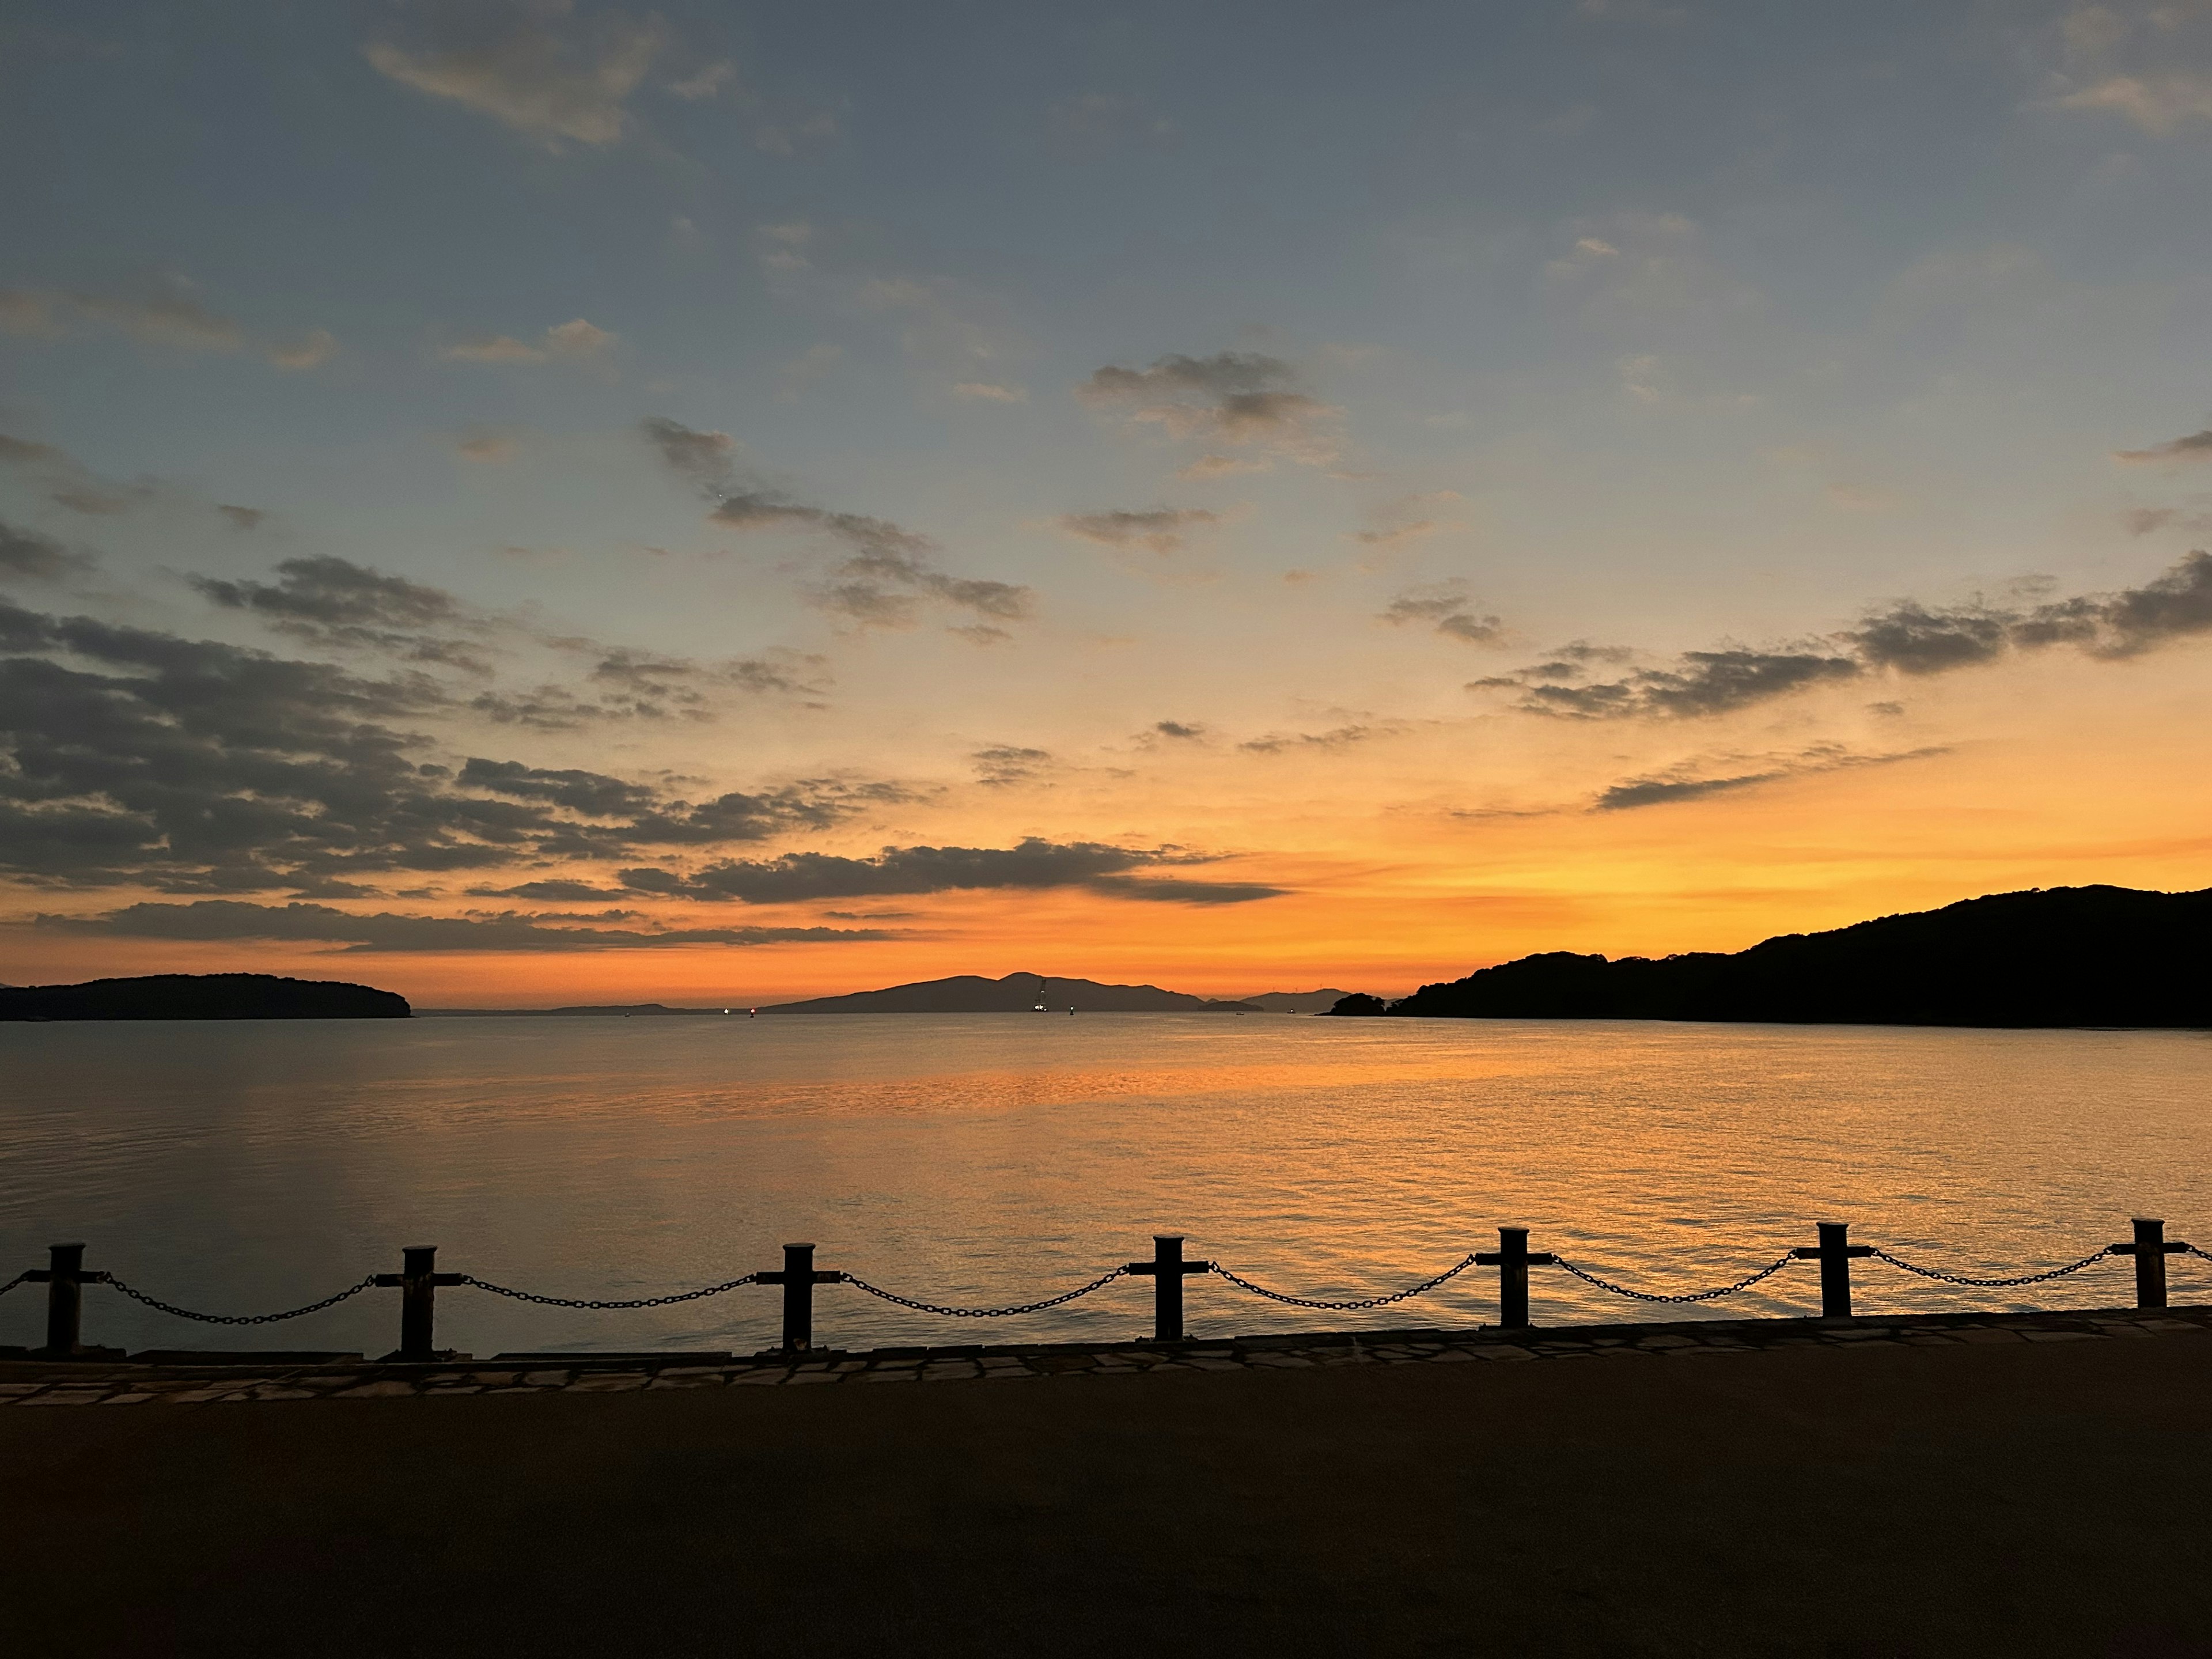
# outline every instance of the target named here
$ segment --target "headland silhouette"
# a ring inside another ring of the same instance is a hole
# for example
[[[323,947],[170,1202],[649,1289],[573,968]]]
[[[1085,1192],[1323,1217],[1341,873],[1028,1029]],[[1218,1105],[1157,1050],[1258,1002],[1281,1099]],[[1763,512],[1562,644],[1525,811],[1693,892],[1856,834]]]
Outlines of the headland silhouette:
[[[1360,994],[1340,1000],[1335,1015],[1504,1018],[1583,1018],[1954,1025],[1990,1027],[2212,1026],[2212,960],[2207,954],[2212,890],[2167,893],[2097,885],[2014,892],[1967,900],[1932,911],[1891,915],[1823,933],[1778,936],[1737,953],[1694,952],[1656,959],[1557,952],[1535,954],[1421,989],[1393,1003]]]

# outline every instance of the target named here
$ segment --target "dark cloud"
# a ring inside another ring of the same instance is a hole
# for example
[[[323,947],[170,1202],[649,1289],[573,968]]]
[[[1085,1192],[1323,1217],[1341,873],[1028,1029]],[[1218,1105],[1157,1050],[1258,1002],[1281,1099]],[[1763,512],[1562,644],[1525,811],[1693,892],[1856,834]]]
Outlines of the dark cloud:
[[[689,482],[712,504],[708,521],[738,531],[797,530],[818,533],[845,549],[845,555],[807,594],[817,608],[861,628],[907,629],[916,625],[925,606],[932,603],[969,613],[975,621],[952,630],[984,643],[1006,635],[998,623],[1026,619],[1034,607],[1034,594],[1029,587],[1000,581],[951,575],[936,566],[934,542],[882,519],[805,505],[781,492],[739,479],[739,447],[727,434],[696,430],[657,416],[641,422],[645,434],[669,467]]]
[[[2212,461],[2212,428],[2209,428],[2142,449],[2114,451],[2114,459],[2124,463],[2141,464],[2172,461]]]
[[[1157,424],[1174,437],[1268,448],[1296,459],[1318,465],[1335,459],[1339,447],[1325,429],[1340,411],[1291,387],[1294,374],[1290,363],[1261,354],[1226,351],[1200,359],[1178,354],[1161,357],[1142,370],[1109,365],[1097,370],[1077,389],[1079,397],[1095,405],[1126,408],[1133,420]]]
[[[1859,658],[1870,666],[1889,668],[1911,675],[1938,673],[1994,660],[2008,648],[2011,617],[2001,611],[1978,607],[1932,611],[1911,601],[1869,616],[1858,627],[1838,636],[1856,647]]]
[[[265,510],[234,504],[218,503],[216,510],[226,518],[234,528],[242,531],[250,531],[258,527],[266,517]]]
[[[1219,523],[1220,514],[1206,509],[1176,509],[1163,507],[1140,510],[1121,509],[1065,515],[1057,520],[1060,529],[1073,536],[1112,548],[1142,547],[1164,556],[1181,550],[1187,543],[1187,532],[1194,527],[1211,526]]]
[[[1467,582],[1462,579],[1455,579],[1407,591],[1390,602],[1380,618],[1395,625],[1417,623],[1430,626],[1437,633],[1471,644],[1494,645],[1504,642],[1505,629],[1499,617],[1479,612],[1473,607]]]
[[[1115,897],[1136,901],[1208,906],[1242,904],[1287,895],[1291,890],[1261,884],[1197,881],[1184,879],[1142,879],[1122,877],[1103,877],[1087,884],[1091,890]]]
[[[1049,751],[1035,748],[1010,745],[995,745],[977,750],[970,757],[976,765],[978,781],[987,787],[1005,787],[1032,781],[1049,767],[1054,758]]]
[[[546,643],[596,659],[581,689],[550,683],[528,691],[485,692],[471,699],[471,709],[495,723],[550,731],[572,731],[608,721],[682,720],[703,722],[718,717],[720,694],[728,691],[757,696],[781,695],[807,700],[828,689],[820,656],[774,651],[759,657],[706,662],[623,647],[607,647],[583,639],[556,639]]]
[[[469,896],[519,898],[539,902],[583,902],[619,900],[633,896],[629,889],[597,887],[587,882],[562,879],[540,879],[507,887],[473,886],[466,890]]]
[[[729,861],[707,866],[686,879],[659,869],[623,870],[619,878],[636,889],[702,899],[769,904],[980,890],[1086,889],[1111,896],[1200,903],[1235,902],[1273,896],[1277,890],[1249,884],[1146,881],[1132,878],[1133,871],[1209,862],[1206,857],[1174,848],[1131,848],[1096,842],[1057,843],[1031,837],[1010,848],[887,847],[877,857],[862,859],[799,852],[761,861]]]
[[[192,576],[187,581],[209,602],[221,608],[252,613],[274,630],[325,648],[380,651],[409,660],[436,663],[483,675],[491,671],[478,646],[438,630],[471,628],[481,633],[483,625],[451,593],[329,555],[283,560],[276,568],[278,580],[273,583]]]
[[[0,522],[0,578],[9,576],[46,581],[58,581],[90,569],[94,562],[85,555],[69,550],[51,538]]]
[[[1867,754],[1851,751],[1838,744],[1823,743],[1793,754],[1756,757],[1755,770],[1705,774],[1700,768],[1688,767],[1656,775],[1625,780],[1605,789],[1590,806],[1594,811],[1615,811],[1695,799],[1804,775],[1930,758],[1950,752],[1944,747],[1924,747],[1900,752]]]
[[[1162,720],[1156,723],[1152,729],[1157,734],[1171,739],[1191,741],[1202,740],[1207,729],[1200,724],[1170,720]]]
[[[1317,733],[1271,733],[1240,743],[1237,747],[1245,751],[1271,755],[1295,750],[1331,750],[1343,748],[1382,734],[1382,728],[1362,724],[1351,724]]]
[[[752,946],[797,942],[857,942],[891,938],[882,931],[811,927],[759,927],[647,930],[543,926],[537,916],[510,912],[485,916],[444,917],[383,912],[361,915],[319,904],[296,902],[276,906],[228,900],[204,900],[185,904],[140,902],[94,918],[40,915],[35,923],[51,931],[94,936],[198,941],[252,939],[334,944],[341,954],[473,951],[590,951],[703,945]]]
[[[484,869],[547,860],[634,860],[654,849],[748,841],[836,824],[907,793],[888,783],[828,779],[696,800],[600,775],[479,757],[459,775],[413,757],[431,739],[407,728],[464,711],[442,683],[416,671],[374,678],[245,647],[29,611],[0,600],[0,869],[30,880],[84,885],[138,884],[179,892],[316,891],[390,872]]]

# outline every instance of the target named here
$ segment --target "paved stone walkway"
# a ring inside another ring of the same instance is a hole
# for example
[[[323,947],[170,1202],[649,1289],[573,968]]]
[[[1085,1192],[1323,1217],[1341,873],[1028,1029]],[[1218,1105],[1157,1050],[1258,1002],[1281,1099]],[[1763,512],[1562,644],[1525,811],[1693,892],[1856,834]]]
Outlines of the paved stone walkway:
[[[1778,1319],[1504,1330],[1491,1327],[1261,1335],[1170,1344],[1038,1345],[814,1352],[799,1359],[775,1352],[745,1358],[726,1352],[507,1354],[480,1362],[459,1354],[434,1364],[364,1362],[360,1357],[168,1352],[123,1362],[56,1362],[0,1357],[0,1406],[189,1404],[489,1394],[613,1392],[763,1386],[1034,1379],[1164,1370],[1231,1371],[1239,1370],[1632,1358],[1685,1358],[1813,1346],[1839,1348],[2147,1339],[2212,1330],[2212,1306],[2147,1313],[2131,1310],[1859,1318],[1848,1321]]]

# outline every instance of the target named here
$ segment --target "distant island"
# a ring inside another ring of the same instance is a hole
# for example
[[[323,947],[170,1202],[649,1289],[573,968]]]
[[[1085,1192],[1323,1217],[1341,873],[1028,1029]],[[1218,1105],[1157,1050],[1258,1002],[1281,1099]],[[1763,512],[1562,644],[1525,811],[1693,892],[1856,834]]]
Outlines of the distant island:
[[[101,979],[79,984],[0,988],[0,1021],[115,1020],[204,1020],[409,1018],[412,1011],[405,999],[396,994],[348,982],[307,981],[264,974],[168,975]]]
[[[734,1003],[708,1007],[672,1007],[659,1003],[567,1006],[544,1009],[441,1007],[416,1010],[422,1017],[585,1017],[663,1018],[802,1012],[1035,1012],[1041,1002],[1048,1012],[1207,1012],[1324,1014],[1334,1008],[1346,994],[1334,988],[1299,993],[1270,992],[1240,1000],[1210,1000],[1148,986],[1126,986],[1018,973],[996,980],[966,975],[853,994],[776,1004]]]
[[[973,975],[960,975],[842,995],[760,1006],[761,1014],[877,1012],[953,1013],[1036,1011],[1040,1006],[1051,1012],[1263,1012],[1256,1003],[1209,1000],[1149,986],[1114,985],[1017,972],[995,980]]]
[[[1658,959],[1554,952],[1524,957],[1389,1002],[1363,994],[1345,998],[1331,1011],[1335,1015],[1492,1018],[1584,1018],[2024,1027],[2106,1026],[2209,1027],[2212,1017],[2212,890],[2173,894],[2100,885],[2014,892],[1964,901],[1936,910],[1888,916],[1827,932],[1775,937],[1737,953],[1687,953]]]

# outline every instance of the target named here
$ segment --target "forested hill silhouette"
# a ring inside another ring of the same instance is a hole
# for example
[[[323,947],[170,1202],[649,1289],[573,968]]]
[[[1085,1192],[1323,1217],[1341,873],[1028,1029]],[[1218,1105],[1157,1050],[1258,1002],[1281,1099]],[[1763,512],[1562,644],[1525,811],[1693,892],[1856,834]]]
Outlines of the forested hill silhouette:
[[[1556,952],[1531,956],[1434,985],[1385,1006],[1340,1005],[1334,1012],[1468,1018],[1565,1018],[1990,1026],[2212,1026],[2212,890],[2174,894],[2098,885],[2014,892],[1968,900],[1932,911],[1887,916],[1829,932],[1776,937],[1738,953],[1694,953],[1654,959]]]
[[[265,975],[240,974],[169,975],[104,979],[78,984],[0,988],[0,1020],[97,1020],[409,1018],[410,1005],[397,994],[347,982],[305,981]]]
[[[830,1012],[980,1012],[1028,1011],[1042,1001],[1051,1012],[1064,1012],[1071,1007],[1085,1012],[1256,1012],[1249,1003],[1212,1000],[1148,986],[1108,985],[1085,980],[1048,977],[1030,973],[1013,973],[996,981],[975,975],[961,975],[848,994],[760,1007],[759,1013]]]

